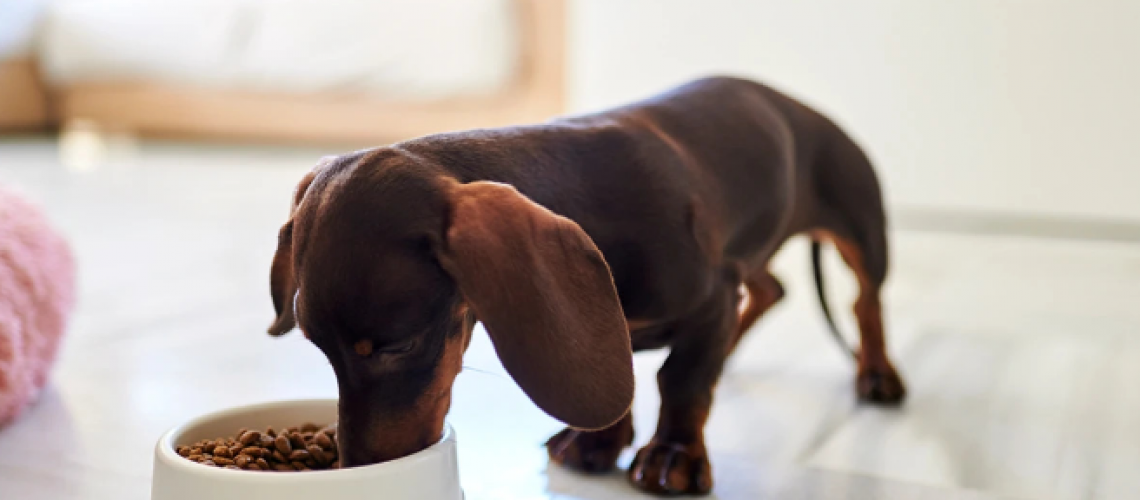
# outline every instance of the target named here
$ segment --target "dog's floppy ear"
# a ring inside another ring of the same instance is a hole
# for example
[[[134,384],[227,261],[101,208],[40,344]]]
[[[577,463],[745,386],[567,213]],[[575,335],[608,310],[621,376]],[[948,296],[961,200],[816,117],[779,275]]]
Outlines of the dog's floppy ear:
[[[626,325],[610,271],[599,249],[576,223],[553,213],[520,194],[511,186],[489,182],[452,185],[449,195],[451,210],[444,248],[438,252],[442,266],[450,274],[488,332],[503,365],[532,401],[547,413],[573,427],[587,430],[605,428],[627,414],[634,392],[631,347]]]
[[[293,303],[297,288],[294,276],[294,270],[292,244],[294,216],[298,206],[303,199],[317,173],[316,168],[304,176],[295,190],[290,210],[290,218],[281,228],[278,235],[278,246],[271,267],[270,284],[271,294],[277,317],[268,330],[269,335],[279,336],[291,331],[295,326],[294,310]],[[328,159],[323,159],[319,166],[325,163]]]

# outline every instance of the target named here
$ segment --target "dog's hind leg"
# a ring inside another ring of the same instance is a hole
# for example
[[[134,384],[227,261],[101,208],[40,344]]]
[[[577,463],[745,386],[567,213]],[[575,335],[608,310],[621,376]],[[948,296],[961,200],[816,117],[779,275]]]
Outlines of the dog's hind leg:
[[[730,347],[730,351],[735,348],[742,338],[754,326],[755,322],[784,297],[785,291],[781,283],[766,268],[764,268],[745,278],[742,287],[747,292],[742,301],[738,326],[735,340]]]
[[[815,239],[830,239],[857,278],[860,289],[854,308],[860,333],[860,347],[857,354],[858,368],[856,387],[858,396],[865,401],[883,404],[894,404],[903,401],[906,392],[904,385],[888,357],[884,334],[881,299],[881,293],[888,271],[888,248],[885,213],[883,208],[881,191],[870,163],[862,151],[848,138],[839,131],[821,159],[818,182],[822,203],[817,215],[821,231],[814,231]]]

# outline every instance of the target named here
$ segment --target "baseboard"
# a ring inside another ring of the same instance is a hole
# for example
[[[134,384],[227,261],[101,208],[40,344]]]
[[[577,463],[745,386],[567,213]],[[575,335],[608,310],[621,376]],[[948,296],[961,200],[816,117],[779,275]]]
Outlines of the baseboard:
[[[892,210],[891,228],[914,231],[978,234],[994,234],[1044,238],[1132,242],[1140,242],[1140,220],[1122,219],[1110,219],[1073,216],[1031,215],[995,212],[946,210],[911,207]]]

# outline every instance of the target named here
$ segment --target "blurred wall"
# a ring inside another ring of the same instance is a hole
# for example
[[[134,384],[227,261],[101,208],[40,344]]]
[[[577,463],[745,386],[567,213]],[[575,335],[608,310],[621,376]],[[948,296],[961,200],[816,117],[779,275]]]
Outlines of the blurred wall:
[[[831,115],[863,143],[878,164],[893,209],[1121,219],[1140,223],[1140,2],[1132,0],[967,0],[941,1],[889,0],[754,0],[574,0],[571,11],[571,96],[573,109],[590,110],[644,96],[694,76],[723,71],[761,79],[796,96]]]

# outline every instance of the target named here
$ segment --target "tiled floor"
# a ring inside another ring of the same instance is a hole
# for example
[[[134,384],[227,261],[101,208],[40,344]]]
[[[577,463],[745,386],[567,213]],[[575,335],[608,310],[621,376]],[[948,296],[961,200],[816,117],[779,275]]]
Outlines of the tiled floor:
[[[1140,498],[1140,245],[911,233],[894,234],[894,263],[887,304],[891,348],[913,395],[902,410],[884,410],[856,405],[851,392],[852,367],[829,340],[812,296],[804,242],[793,242],[779,257],[776,268],[790,295],[742,344],[721,384],[708,432],[717,481],[713,498],[840,499]],[[322,151],[154,145],[116,150],[96,163],[64,154],[46,140],[0,140],[0,182],[17,185],[41,201],[74,243],[81,269],[81,301],[50,390],[25,418],[0,433],[0,498],[147,499],[152,450],[159,433],[192,415],[253,401],[335,395],[335,381],[322,356],[299,335],[273,340],[263,333],[272,315],[267,289],[267,267],[293,184]],[[458,432],[464,485],[470,499],[604,499],[637,497],[620,475],[591,479],[547,466],[541,443],[560,426],[533,407],[502,371],[485,336],[476,337],[457,385],[451,420]],[[648,439],[655,418],[656,394],[652,376],[664,355],[650,352],[637,358],[640,383],[635,409],[639,444]],[[850,300],[853,287],[835,258],[830,260],[833,301]]]

